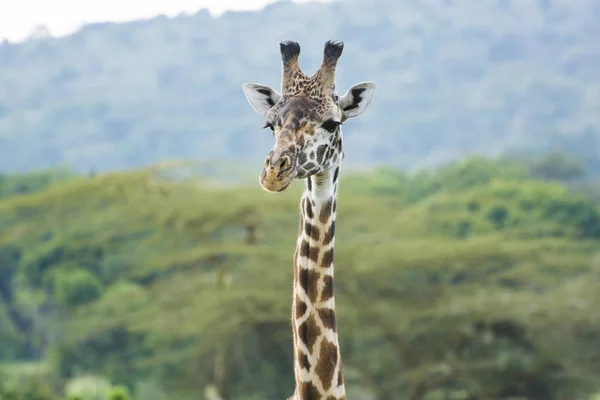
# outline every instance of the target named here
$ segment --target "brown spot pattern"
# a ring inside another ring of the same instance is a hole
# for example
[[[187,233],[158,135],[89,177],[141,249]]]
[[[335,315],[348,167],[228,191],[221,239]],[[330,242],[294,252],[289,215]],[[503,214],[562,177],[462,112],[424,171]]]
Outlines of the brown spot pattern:
[[[304,152],[300,152],[298,155],[298,163],[299,165],[303,165],[307,162],[307,158],[305,153]]]
[[[303,165],[303,168],[307,171],[311,171],[316,168],[316,164],[315,164],[311,162],[307,162],[307,163]]]
[[[307,347],[309,352],[312,354],[316,341],[321,333],[321,331],[317,324],[315,319],[312,314],[308,319],[299,326],[298,333],[298,339],[302,341]]]
[[[333,279],[330,275],[326,275],[324,276],[323,277],[323,287],[320,299],[321,302],[324,302],[330,299],[334,294],[334,283]]]
[[[330,197],[323,205],[320,211],[319,219],[322,224],[326,224],[332,212],[332,200]]]
[[[337,331],[335,313],[333,309],[323,308],[318,310],[318,314],[321,321],[324,327],[331,330],[335,333]]]
[[[297,319],[301,318],[306,312],[308,307],[307,306],[306,302],[305,304],[297,295],[295,307],[296,308],[295,312],[296,316]]]
[[[314,216],[313,210],[311,202],[304,198],[305,205],[305,209],[306,215],[309,219],[312,219]]]
[[[334,374],[338,359],[337,346],[325,339],[321,343],[318,361],[315,367],[315,371],[322,383],[325,390],[329,390],[333,382]]]
[[[317,149],[317,161],[319,164],[323,162],[323,159],[328,146],[327,144],[323,144],[325,145],[320,145]]]
[[[318,283],[321,275],[313,270],[309,270],[300,268],[298,276],[299,281],[300,285],[305,292],[307,296],[311,303],[316,303],[318,299]]]
[[[327,268],[333,263],[334,259],[334,248],[332,247],[324,252],[322,257],[320,266],[323,268]]]
[[[317,247],[311,247],[310,249],[309,258],[313,263],[317,263],[317,262],[319,258],[319,248]]]
[[[336,167],[335,172],[334,170],[333,183],[336,183],[339,175],[339,167]]]
[[[321,396],[319,392],[312,382],[307,382],[303,383],[302,383],[300,391],[300,398],[303,400],[321,400]]]
[[[335,231],[335,221],[332,221],[329,227],[329,228],[326,232],[323,239],[323,245],[329,245],[332,241],[334,239]]]
[[[320,237],[320,232],[318,228],[308,222],[305,222],[304,230],[307,236],[316,241],[318,241]]]
[[[300,246],[299,255],[305,257],[309,257],[311,251],[309,242],[306,240],[304,238]]]
[[[301,368],[303,368],[307,371],[310,371],[311,365],[307,355],[306,355],[299,350],[298,351],[297,358],[298,356],[298,362]]]

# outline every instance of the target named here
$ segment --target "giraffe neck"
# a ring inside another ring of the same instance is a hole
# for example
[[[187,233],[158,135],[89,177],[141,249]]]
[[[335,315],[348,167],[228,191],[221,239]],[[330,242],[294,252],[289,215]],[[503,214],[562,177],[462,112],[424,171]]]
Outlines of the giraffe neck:
[[[346,400],[336,326],[333,277],[334,273],[333,257],[334,253],[334,237],[339,166],[335,166],[325,172],[307,178],[301,202],[300,230],[294,260],[294,294],[292,316],[294,339],[294,365],[296,384],[294,400]]]

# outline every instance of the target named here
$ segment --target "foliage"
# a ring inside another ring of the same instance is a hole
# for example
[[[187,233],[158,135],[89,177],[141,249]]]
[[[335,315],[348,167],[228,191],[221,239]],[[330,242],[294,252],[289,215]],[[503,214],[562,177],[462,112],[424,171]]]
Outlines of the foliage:
[[[495,180],[505,180],[509,181],[526,179],[530,177],[527,164],[503,158],[496,160],[487,159],[482,157],[472,157],[464,160],[450,162],[434,170],[427,169],[418,171],[414,174],[410,175],[402,171],[386,166],[377,167],[373,173],[368,173],[355,176],[365,180],[369,190],[378,194],[399,195],[414,202],[424,199],[443,190],[454,192],[479,186],[484,186]]]
[[[63,182],[74,177],[74,173],[66,169],[53,169],[48,170],[16,174],[0,174],[0,199],[5,197],[22,194],[26,194],[42,190],[52,185]]]
[[[56,276],[55,287],[55,293],[56,299],[60,304],[68,306],[76,306],[84,304],[94,300],[100,297],[103,289],[102,282],[92,273],[88,271],[80,269],[60,271]]]
[[[106,379],[98,376],[88,375],[83,375],[72,379],[65,384],[65,389],[67,400],[107,400],[109,394],[111,389],[111,383]]]
[[[598,279],[600,275],[600,211],[598,203],[570,191],[563,183],[533,177],[530,166],[511,159],[486,160],[474,158],[411,175],[388,169],[342,175],[339,195],[336,246],[336,304],[348,397],[362,399],[487,399],[562,400],[589,397],[600,390],[600,329]],[[0,273],[8,278],[5,302],[15,311],[7,317],[35,356],[45,359],[62,380],[89,374],[103,376],[103,396],[108,396],[111,385],[123,385],[135,400],[149,391],[157,398],[197,399],[201,393],[239,400],[280,399],[290,395],[293,384],[291,338],[289,323],[293,248],[296,240],[299,184],[278,195],[266,195],[252,180],[238,185],[219,185],[210,178],[153,168],[79,178],[31,194],[11,197],[0,202],[0,254],[19,254],[0,266]],[[76,394],[69,383],[66,394]],[[31,322],[20,325],[15,317]]]
[[[0,343],[3,343],[0,347],[0,360],[6,360],[13,359],[21,355],[20,352],[23,342],[16,324],[11,315],[9,305],[4,300],[0,300]]]
[[[4,365],[0,365],[0,400],[61,400],[57,392],[59,379],[43,364],[29,364],[16,364],[8,368]]]
[[[111,388],[111,389],[107,398],[107,400],[130,400],[131,398],[129,391],[126,387],[122,386],[118,386]]]
[[[206,10],[170,18],[162,16],[142,21],[92,24],[67,37],[30,40],[20,44],[0,43],[0,171],[21,171],[64,164],[83,172],[113,170],[151,164],[168,157],[230,159],[261,162],[271,144],[271,136],[260,132],[262,122],[245,101],[239,85],[250,80],[279,87],[281,62],[276,43],[293,38],[302,44],[301,64],[309,75],[319,65],[325,40],[342,39],[347,44],[339,68],[337,86],[341,94],[357,81],[373,80],[379,87],[371,109],[361,118],[346,124],[344,146],[348,161],[362,164],[391,163],[408,169],[442,163],[468,153],[494,155],[511,150],[534,154],[560,149],[583,158],[586,168],[599,172],[599,71],[600,58],[596,45],[599,32],[597,0],[491,1],[443,1],[342,0],[327,3],[279,1],[258,12],[229,12],[215,18]]]
[[[563,153],[555,151],[534,161],[531,166],[531,172],[533,177],[538,177],[546,179],[567,181],[582,178],[585,174],[585,168],[578,160],[573,157],[568,157]]]

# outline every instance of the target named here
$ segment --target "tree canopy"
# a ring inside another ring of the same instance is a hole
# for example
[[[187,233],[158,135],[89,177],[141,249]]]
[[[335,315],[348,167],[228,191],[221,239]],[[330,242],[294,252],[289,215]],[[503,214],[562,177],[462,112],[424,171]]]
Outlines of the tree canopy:
[[[299,184],[279,195],[267,195],[252,181],[223,185],[206,175],[184,174],[182,166],[168,170],[158,167],[86,177],[78,175],[27,194],[14,194],[0,201],[0,343],[0,357],[14,374],[20,363],[37,363],[43,372],[29,374],[45,382],[54,382],[51,396],[65,396],[64,382],[93,374],[111,383],[113,396],[131,396],[136,399],[229,399],[250,400],[287,398],[293,389],[291,330],[289,324],[292,283],[292,257],[297,231]],[[360,400],[394,400],[505,399],[548,400],[587,399],[600,390],[600,320],[597,310],[600,299],[596,281],[600,275],[600,204],[555,180],[538,177],[529,166],[512,160],[472,158],[420,173],[408,174],[388,168],[369,172],[349,172],[341,177],[336,244],[336,303],[348,396]]]

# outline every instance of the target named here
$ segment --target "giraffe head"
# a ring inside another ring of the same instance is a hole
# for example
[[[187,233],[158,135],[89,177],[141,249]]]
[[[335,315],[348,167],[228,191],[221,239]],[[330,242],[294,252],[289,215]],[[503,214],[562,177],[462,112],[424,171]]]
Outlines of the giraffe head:
[[[265,127],[271,130],[275,139],[275,144],[265,161],[259,180],[263,189],[269,192],[280,192],[289,187],[294,179],[300,179],[321,173],[339,164],[343,158],[341,128],[342,123],[348,119],[362,114],[368,107],[375,91],[375,83],[365,82],[354,85],[341,97],[335,93],[335,74],[337,62],[343,51],[343,42],[328,41],[325,45],[322,64],[313,76],[309,77],[302,72],[298,63],[300,48],[299,43],[288,41],[280,44],[283,67],[281,94],[268,86],[252,83],[245,83],[242,87],[247,99],[256,112],[266,119]]]

